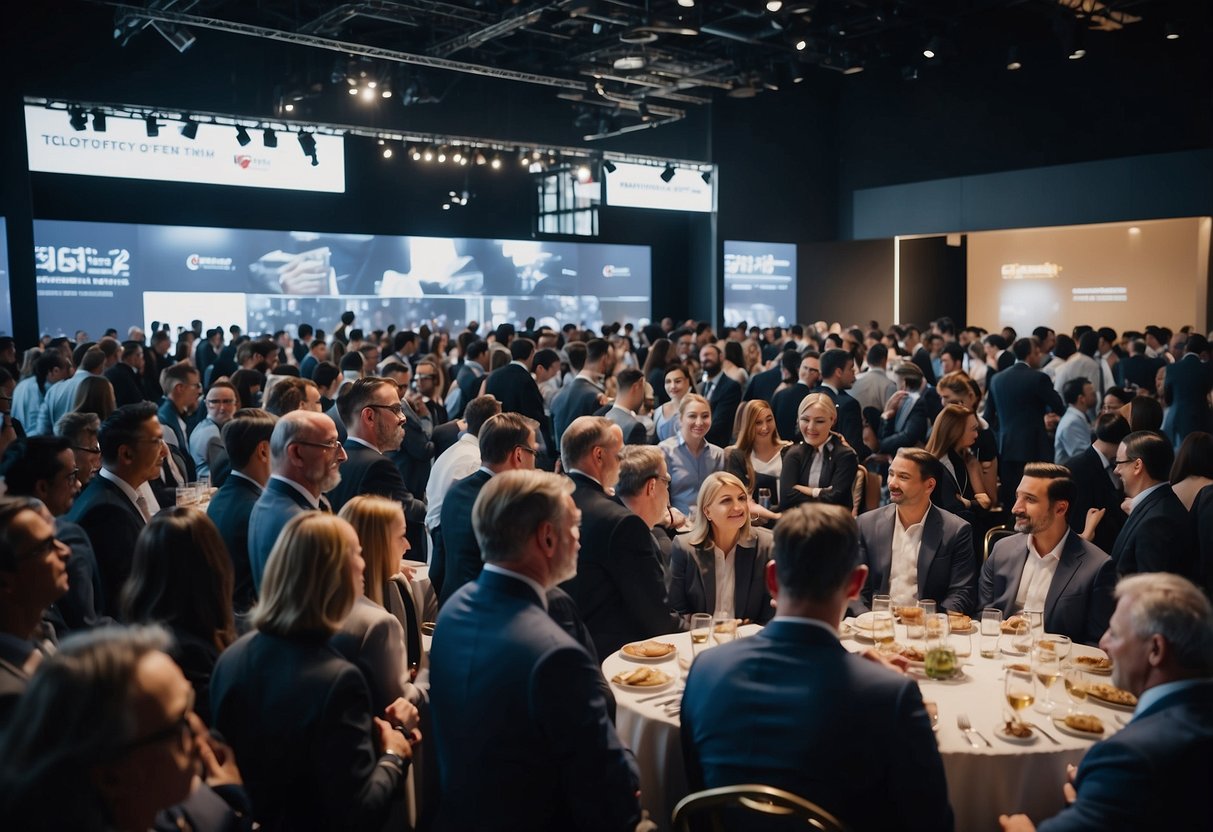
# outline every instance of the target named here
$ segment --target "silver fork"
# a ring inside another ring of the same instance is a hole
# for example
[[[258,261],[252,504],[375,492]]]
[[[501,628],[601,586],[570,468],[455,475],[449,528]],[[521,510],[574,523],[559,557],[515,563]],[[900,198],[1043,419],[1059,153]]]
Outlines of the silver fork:
[[[957,715],[957,725],[973,747],[977,748],[981,747],[973,739],[970,735],[974,735],[980,739],[988,747],[992,747],[987,739],[978,732],[972,729],[970,719],[965,712]]]

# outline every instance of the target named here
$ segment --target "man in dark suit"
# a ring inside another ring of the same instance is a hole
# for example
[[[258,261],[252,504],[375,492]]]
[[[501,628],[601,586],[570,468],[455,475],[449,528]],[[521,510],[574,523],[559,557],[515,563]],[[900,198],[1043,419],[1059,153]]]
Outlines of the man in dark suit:
[[[700,392],[708,401],[712,409],[712,423],[705,438],[710,442],[723,448],[732,444],[732,434],[736,412],[741,402],[741,386],[723,371],[721,350],[713,344],[708,344],[700,349],[700,361],[703,371],[703,378],[699,388]]]
[[[1143,388],[1148,391],[1154,391],[1156,378],[1158,369],[1166,364],[1165,360],[1150,357],[1146,354],[1147,346],[1145,340],[1138,338],[1131,343],[1132,354],[1118,362],[1115,367],[1118,383],[1123,386],[1131,386],[1135,388]]]
[[[431,438],[435,424],[427,404],[418,393],[409,389],[413,372],[410,364],[391,361],[382,367],[381,376],[396,384],[399,393],[401,410],[404,420],[404,435],[399,447],[392,455],[393,459],[399,470],[407,490],[414,495],[425,495],[425,489],[435,455]]]
[[[282,529],[293,517],[306,511],[332,511],[331,505],[322,499],[324,492],[332,490],[343,480],[340,467],[347,458],[346,452],[338,440],[336,428],[332,420],[324,414],[298,410],[285,414],[275,425],[270,439],[271,476],[250,514],[248,532],[248,555],[254,590],[259,593],[265,566]]]
[[[782,355],[783,366],[789,378],[796,378],[796,382],[774,394],[771,405],[777,428],[782,439],[794,442],[802,442],[803,438],[798,428],[799,405],[821,378],[819,355],[814,352],[801,356],[793,351],[785,351]]]
[[[1167,411],[1166,432],[1174,447],[1178,447],[1189,433],[1196,431],[1213,432],[1213,412],[1209,404],[1209,396],[1213,388],[1213,365],[1208,364],[1209,343],[1204,336],[1195,333],[1188,336],[1184,357],[1167,368],[1164,386],[1164,399],[1171,404]]]
[[[635,369],[624,369],[617,376],[617,394],[611,406],[600,409],[596,415],[602,415],[620,427],[626,445],[635,445],[650,444],[646,426],[635,415],[644,402],[645,392],[645,381],[642,371]]]
[[[1016,535],[999,541],[981,569],[977,609],[998,608],[1006,617],[1025,609],[1043,611],[1045,631],[1069,636],[1074,642],[1096,645],[1105,631],[1113,608],[1112,593],[1117,575],[1109,555],[1071,531],[1065,519],[1074,502],[1076,488],[1067,468],[1049,463],[1029,463],[1019,486],[1013,508]]]
[[[849,600],[856,598],[866,579],[866,568],[860,563],[856,523],[845,508],[812,503],[785,513],[774,531],[774,561],[767,569],[767,584],[778,606],[774,619],[759,634],[703,652],[692,665],[681,704],[681,736],[691,790],[757,782],[785,789],[816,803],[852,829],[952,830],[953,822],[941,758],[919,690],[914,681],[842,648],[835,629]],[[870,760],[915,760],[910,767],[871,766]]]
[[[76,499],[66,518],[83,529],[93,548],[101,578],[103,603],[99,611],[112,616],[116,614],[121,589],[130,572],[136,539],[157,508],[155,498],[147,482],[159,476],[161,464],[168,451],[163,438],[163,430],[154,405],[145,402],[119,408],[102,423],[98,436],[102,468]]]
[[[1124,495],[1132,500],[1128,518],[1116,539],[1110,554],[1120,575],[1142,572],[1171,572],[1187,576],[1195,575],[1196,562],[1190,517],[1183,504],[1175,494],[1168,480],[1173,461],[1173,451],[1166,438],[1152,430],[1130,433],[1119,445],[1115,462],[1117,473],[1124,485]]]
[[[610,344],[602,339],[591,339],[585,346],[585,361],[575,377],[566,383],[554,397],[551,404],[554,441],[560,444],[563,432],[577,417],[594,414],[606,401],[601,381],[610,364]]]
[[[443,403],[439,398],[441,391],[439,369],[433,361],[422,359],[417,361],[414,371],[415,386],[429,414],[431,423],[435,428],[449,421],[449,415]]]
[[[748,401],[760,399],[770,402],[782,381],[795,377],[795,369],[790,374],[785,371],[782,361],[782,355],[790,350],[786,349],[776,356],[779,359],[773,367],[754,374],[750,379],[745,389],[743,401]],[[797,362],[799,359],[799,354],[794,344],[790,351],[796,353]]]
[[[512,361],[489,374],[485,386],[485,393],[493,395],[501,404],[502,412],[516,412],[540,424],[538,435],[541,450],[549,464],[538,467],[550,468],[558,454],[553,437],[550,420],[545,412],[543,398],[530,371],[531,362],[535,352],[534,341],[518,337],[509,342]]]
[[[1117,536],[1128,518],[1121,506],[1123,499],[1121,480],[1115,473],[1115,462],[1119,445],[1130,432],[1129,423],[1116,412],[1101,414],[1096,421],[1094,442],[1081,453],[1065,461],[1065,466],[1070,470],[1076,493],[1068,515],[1069,527],[1077,534],[1084,530],[1089,511],[1095,509],[1103,512],[1095,531],[1093,542],[1104,553],[1112,552]]]
[[[1113,661],[1112,684],[1138,697],[1137,709],[1126,726],[1088,750],[1066,790],[1070,803],[1058,814],[1040,824],[1040,832],[1083,832],[1100,829],[1213,829],[1213,727],[1213,669],[1208,648],[1213,639],[1213,616],[1208,599],[1186,579],[1170,574],[1144,574],[1123,579],[1116,588],[1117,604],[1101,646]],[[1025,815],[1000,817],[1005,832],[1030,832],[1035,828]]]
[[[910,353],[910,361],[920,369],[927,384],[933,386],[937,383],[930,352],[921,340],[921,333],[918,327],[910,324],[906,329],[906,348]]]
[[[1053,460],[1053,446],[1046,429],[1045,413],[1053,414],[1059,420],[1065,406],[1047,375],[1038,370],[1040,354],[1036,339],[1029,337],[1016,340],[1013,346],[1015,363],[988,381],[987,421],[998,431],[999,453],[1000,503],[1005,507],[1014,503],[1014,491],[1022,477],[1023,468],[1028,462]]]
[[[137,403],[145,400],[142,385],[142,377],[145,365],[144,349],[142,343],[135,341],[125,341],[122,346],[121,358],[119,362],[105,371],[104,375],[110,382],[113,387],[117,406]]]
[[[890,464],[888,483],[891,505],[860,515],[858,523],[861,559],[868,566],[868,578],[860,598],[850,606],[857,613],[869,610],[873,594],[890,594],[896,597],[935,601],[942,609],[971,614],[974,608],[975,558],[971,527],[965,520],[932,504],[930,496],[945,473],[940,462],[923,449],[901,449]]]
[[[463,585],[476,579],[482,568],[481,551],[468,519],[481,492],[492,477],[504,471],[534,468],[538,452],[535,423],[519,414],[504,412],[490,418],[482,425],[478,438],[482,464],[478,470],[453,484],[444,497],[439,526],[442,534],[445,562],[439,598],[440,607]]]
[[[185,465],[181,473],[189,483],[196,479],[195,467],[189,449],[189,421],[197,411],[202,389],[198,372],[186,363],[172,365],[163,375],[162,384],[164,391],[164,399],[158,411],[158,417],[165,430],[164,441],[179,453],[173,457],[175,465]]]
[[[538,470],[497,473],[486,485],[470,517],[485,564],[479,577],[452,596],[439,614],[432,650],[430,702],[433,721],[432,742],[437,754],[442,797],[436,829],[507,829],[522,825],[532,830],[633,829],[640,818],[637,768],[610,721],[596,661],[546,613],[546,591],[576,574],[579,512],[570,495],[570,480]],[[493,419],[522,419],[516,414],[502,414]]]
[[[445,405],[451,418],[456,419],[460,417],[466,405],[480,394],[480,387],[487,372],[490,360],[489,346],[485,341],[477,339],[468,345],[463,362],[456,376],[455,383],[448,395]]]
[[[214,494],[207,508],[207,514],[215,524],[226,545],[233,569],[233,608],[238,615],[247,612],[256,600],[249,557],[249,527],[252,510],[268,483],[271,472],[270,442],[277,418],[258,409],[241,409],[223,426],[222,439],[232,466],[231,472],[221,488]]]
[[[343,447],[346,460],[341,468],[340,482],[326,490],[334,511],[339,511],[354,495],[373,494],[396,500],[401,503],[406,518],[406,535],[414,557],[423,560],[427,559],[427,547],[424,523],[426,504],[407,488],[397,465],[388,454],[400,447],[407,429],[397,384],[389,379],[370,377],[357,380],[338,401],[339,417],[349,433]]]
[[[812,392],[822,392],[829,396],[835,405],[837,413],[835,428],[862,459],[868,455],[869,449],[863,442],[863,423],[860,405],[847,391],[855,384],[856,374],[854,361],[850,353],[840,348],[827,349],[820,357],[821,381]]]
[[[575,484],[573,499],[581,513],[581,546],[576,577],[563,587],[576,602],[601,658],[609,656],[625,644],[684,629],[679,616],[670,610],[655,542],[646,521],[608,496],[605,489],[614,487],[619,479],[623,438],[618,426],[601,417],[580,417],[563,433],[562,459],[566,471]],[[658,486],[669,480],[663,454],[654,447],[648,459]],[[668,487],[665,500],[668,507]]]
[[[930,422],[927,399],[924,394],[925,384],[919,368],[912,363],[902,363],[895,372],[899,380],[899,389],[887,402],[877,427],[878,452],[890,455],[896,454],[900,449],[919,446],[926,440]]]

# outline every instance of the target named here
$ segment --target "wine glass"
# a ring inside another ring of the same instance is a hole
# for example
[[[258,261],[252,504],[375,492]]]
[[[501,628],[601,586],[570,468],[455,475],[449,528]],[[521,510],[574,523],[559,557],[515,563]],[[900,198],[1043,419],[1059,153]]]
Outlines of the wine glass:
[[[891,611],[881,611],[872,613],[872,636],[877,645],[878,653],[890,653],[894,651],[895,645],[895,633],[893,616]]]
[[[711,626],[712,638],[718,645],[733,641],[737,638],[738,623],[731,613],[723,612],[718,612],[713,615]]]
[[[1004,690],[1006,700],[1014,713],[1016,720],[1019,720],[1019,713],[1031,706],[1036,700],[1036,678],[1033,673],[1008,668],[1005,675]]]
[[[1050,714],[1056,709],[1057,705],[1051,699],[1051,687],[1062,677],[1061,663],[1058,653],[1051,645],[1042,644],[1032,651],[1032,668],[1037,680],[1044,689],[1044,696],[1036,703],[1036,710],[1041,713]]]
[[[1080,704],[1086,700],[1088,695],[1088,681],[1086,675],[1076,666],[1072,664],[1067,664],[1063,671],[1064,685],[1067,693],[1074,704]],[[1067,712],[1072,714],[1080,712],[1072,705]]]
[[[758,503],[763,508],[769,510],[771,506],[771,489],[763,487],[758,489]]]
[[[691,615],[690,630],[693,658],[698,656],[702,651],[708,647],[708,641],[712,626],[712,615],[705,613],[696,613]]]

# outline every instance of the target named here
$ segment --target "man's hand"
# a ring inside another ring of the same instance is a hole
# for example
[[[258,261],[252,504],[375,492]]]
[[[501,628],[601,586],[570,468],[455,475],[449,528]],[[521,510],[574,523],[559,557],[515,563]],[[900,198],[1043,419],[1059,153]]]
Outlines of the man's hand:
[[[1077,773],[1077,767],[1070,763],[1067,767],[1067,780],[1063,785],[1063,795],[1067,805],[1073,804],[1077,798],[1076,790],[1073,784]]]
[[[1053,413],[1046,413],[1044,416],[1044,425],[1047,432],[1054,432],[1060,420],[1060,415]]]
[[[909,660],[897,654],[886,656],[873,649],[869,648],[861,651],[859,655],[868,660],[874,662],[894,671],[905,674],[910,666]]]
[[[1004,815],[1000,815],[999,819],[1003,832],[1035,832],[1035,826],[1026,814],[1017,814],[1012,816]]]
[[[426,418],[430,415],[424,400],[420,393],[411,391],[406,393],[404,398],[407,403],[419,417]]]
[[[385,708],[384,715],[393,726],[403,726],[407,731],[415,728],[419,722],[419,713],[417,708],[403,697],[399,697]]]
[[[280,268],[278,276],[279,285],[284,293],[302,295],[319,295],[329,293],[330,284],[330,270],[318,252],[310,251],[295,255]]]
[[[399,731],[388,722],[377,717],[373,717],[374,722],[379,734],[380,744],[384,753],[391,752],[405,760],[411,760],[412,750],[412,743],[406,733]]]
[[[194,733],[198,756],[202,764],[202,776],[207,785],[214,788],[226,785],[242,785],[242,778],[236,762],[233,750],[210,733],[203,722],[196,714],[190,713],[188,717]]]

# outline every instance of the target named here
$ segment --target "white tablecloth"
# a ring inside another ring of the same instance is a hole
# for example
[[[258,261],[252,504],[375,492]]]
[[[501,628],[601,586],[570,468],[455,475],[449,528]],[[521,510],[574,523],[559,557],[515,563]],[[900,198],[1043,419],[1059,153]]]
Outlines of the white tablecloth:
[[[1001,655],[996,659],[983,659],[978,651],[980,636],[972,635],[973,653],[966,661],[963,680],[935,681],[917,675],[924,700],[935,702],[939,713],[938,739],[958,832],[997,832],[999,813],[1025,812],[1038,822],[1063,809],[1062,787],[1068,764],[1077,764],[1093,742],[1057,731],[1050,717],[1030,709],[1024,718],[1041,726],[1060,742],[1058,746],[1041,736],[1031,745],[1012,744],[994,736],[1005,710],[1004,664],[1024,659]],[[628,691],[612,685],[617,701],[617,729],[622,741],[634,751],[640,768],[642,804],[662,828],[668,828],[673,808],[689,791],[681,752],[679,716],[667,714],[661,703],[678,696],[683,686],[681,681],[659,699],[639,702],[647,694]],[[1101,717],[1109,736],[1132,714],[1088,700],[1081,709]],[[973,748],[960,732],[956,720],[959,713],[967,713],[974,728],[990,742],[992,747]],[[607,678],[640,665],[615,653],[602,663]],[[659,638],[675,644],[680,658],[691,659],[690,634],[683,633]],[[1071,703],[1059,681],[1051,691],[1062,715]],[[673,675],[680,675],[680,666],[673,657],[657,666]],[[848,650],[859,651],[871,646],[846,637],[841,641]],[[1091,648],[1074,645],[1074,654],[1102,654]],[[757,624],[741,628],[743,638],[760,630]],[[905,642],[905,633],[899,624],[898,640]],[[1107,681],[1093,675],[1092,680]]]

